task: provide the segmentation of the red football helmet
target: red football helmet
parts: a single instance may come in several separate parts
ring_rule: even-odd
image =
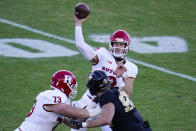
[[[64,70],[60,70],[60,71],[55,72],[51,79],[51,88],[54,89],[58,89],[62,92],[66,94],[67,97],[71,97],[71,98],[75,97],[75,96],[77,93],[77,85],[76,78],[73,73],[69,72],[71,71]]]
[[[128,33],[124,30],[118,30],[113,33],[112,34],[110,37],[109,51],[116,57],[124,58],[124,56],[128,53],[130,44],[130,37]],[[121,53],[117,53],[116,54],[115,49],[119,47],[113,47],[113,44],[114,42],[123,43],[125,44],[125,48],[122,48],[120,52]]]

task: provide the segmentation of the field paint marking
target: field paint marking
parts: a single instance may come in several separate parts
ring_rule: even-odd
[[[166,73],[174,75],[187,79],[191,80],[196,82],[196,78],[183,74],[175,72],[165,69],[161,67],[160,67],[150,64],[134,59],[130,58],[126,58],[129,60],[134,62],[135,63],[140,64],[147,67],[161,71]]]
[[[33,58],[50,57],[57,57],[62,56],[71,57],[71,56],[79,54],[79,52],[74,50],[69,49],[64,46],[52,43],[47,41],[36,39],[18,38],[13,38],[9,39],[0,39],[0,55],[11,57],[28,58]],[[17,45],[19,45],[27,47],[38,50],[38,52],[34,52],[17,48],[13,46],[8,44],[9,43],[17,43]]]
[[[35,33],[40,34],[44,36],[50,37],[56,39],[64,41],[70,43],[74,44],[76,42],[73,40],[61,37],[48,33],[35,29],[32,28],[24,25],[18,24],[14,22],[13,22],[0,18],[0,22],[11,25],[17,27],[30,31]],[[183,74],[174,72],[160,67],[150,64],[137,60],[129,58],[128,59],[138,64],[140,64],[147,67],[154,69],[170,74],[178,76],[186,79],[191,80],[196,82],[196,78]]]
[[[141,54],[156,53],[164,53],[183,52],[187,52],[188,48],[187,49],[187,44],[185,40],[179,37],[173,36],[149,36],[145,37],[146,36],[142,37],[132,37],[131,40],[131,45],[130,47],[133,52],[136,52]],[[89,35],[90,39],[93,41],[100,43],[109,43],[110,35],[108,34],[91,34],[93,35]],[[154,45],[149,44],[151,43],[154,44]],[[149,41],[150,43],[148,43]]]
[[[56,39],[68,42],[74,44],[75,42],[76,41],[65,38],[61,37],[48,33],[35,29],[32,28],[24,25],[18,24],[14,22],[13,22],[0,18],[0,22],[11,25],[17,27],[30,31],[35,33],[40,34],[44,36],[45,36]]]

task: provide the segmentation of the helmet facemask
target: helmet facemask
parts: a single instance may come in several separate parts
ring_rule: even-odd
[[[129,50],[129,46],[128,48],[127,43],[123,43],[125,44],[125,47],[123,48],[117,47],[113,47],[113,43],[115,42],[111,42],[109,47],[109,51],[111,52],[113,56],[120,58],[124,58],[125,56],[125,54],[126,56]]]
[[[77,88],[78,84],[76,83],[74,86],[73,84],[71,88],[70,86],[71,92],[69,95],[71,99],[72,97],[72,99],[75,98],[75,97],[77,93]]]

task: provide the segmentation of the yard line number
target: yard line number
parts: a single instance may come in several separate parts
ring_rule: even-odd
[[[64,46],[56,44],[46,41],[37,39],[17,38],[13,38],[11,39],[0,39],[0,55],[11,57],[31,58],[48,57],[58,57],[63,56],[70,57],[79,54],[78,51],[75,51]],[[164,36],[162,37],[134,37],[130,40],[132,40],[131,46],[131,50],[138,53],[162,53],[181,52],[185,52],[189,49],[187,49],[187,45],[184,39],[178,37]],[[92,41],[98,42],[100,43],[104,43],[108,42],[109,36],[110,35],[91,35],[90,37]],[[18,45],[27,47],[29,48],[38,50],[38,52],[32,52],[28,50],[14,46],[10,43],[14,43]],[[149,43],[153,43],[155,45],[153,45]]]

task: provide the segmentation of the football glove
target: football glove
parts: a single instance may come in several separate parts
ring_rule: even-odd
[[[72,119],[71,118],[70,122],[74,128],[78,129],[82,128],[82,122],[80,120]]]

